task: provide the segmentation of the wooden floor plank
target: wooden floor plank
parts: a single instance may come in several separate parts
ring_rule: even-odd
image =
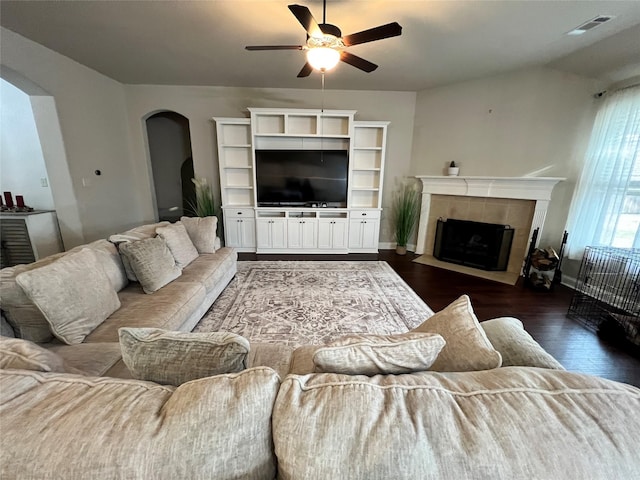
[[[523,286],[520,280],[516,287],[418,263],[412,261],[416,256],[410,253],[401,257],[391,250],[382,250],[377,254],[322,255],[259,255],[247,253],[239,254],[239,260],[385,260],[421,298],[435,311],[439,311],[463,294],[469,295],[475,312],[480,321],[503,316],[516,317],[524,323],[526,329],[540,344],[569,370],[581,372],[631,384],[640,387],[640,358],[633,352],[623,346],[601,337],[566,316],[574,292],[569,288],[558,284],[551,292],[536,291]]]

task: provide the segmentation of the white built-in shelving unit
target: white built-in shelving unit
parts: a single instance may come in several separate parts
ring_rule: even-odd
[[[328,253],[377,252],[379,234],[386,141],[388,122],[354,120],[356,111],[350,110],[326,110],[249,108],[250,118],[215,118],[218,146],[218,152],[226,245],[235,247],[239,251],[263,253]],[[256,202],[255,151],[264,149],[297,150],[345,150],[349,152],[349,170],[347,208],[258,207]]]

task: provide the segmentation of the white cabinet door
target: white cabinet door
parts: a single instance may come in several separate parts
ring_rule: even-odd
[[[332,248],[337,249],[347,249],[348,233],[348,221],[345,219],[336,219],[334,221],[332,235]]]
[[[347,249],[347,242],[348,232],[346,219],[328,218],[321,218],[318,222],[318,242],[317,247],[320,249]]]
[[[287,247],[293,249],[313,249],[317,248],[317,220],[313,218],[290,218],[287,223],[287,236],[288,240]]]
[[[287,248],[287,226],[286,219],[282,218],[278,218],[276,219],[272,219],[271,228],[271,248]]]
[[[256,247],[255,222],[254,212],[253,208],[235,207],[237,208],[227,208],[223,209],[224,232],[225,246],[237,248],[239,252],[254,252]]]
[[[319,249],[329,249],[333,248],[333,243],[332,239],[334,219],[320,218],[318,221],[318,241],[317,245]]]
[[[243,248],[247,248],[255,250],[256,245],[255,234],[255,221],[252,217],[251,219],[246,218],[244,219],[240,219],[240,230],[239,228],[241,247]]]
[[[287,226],[286,219],[282,218],[258,218],[256,221],[256,236],[258,249],[284,249],[287,245]]]
[[[355,219],[351,219],[349,225],[349,249],[378,249],[379,221],[370,219],[369,220]]]

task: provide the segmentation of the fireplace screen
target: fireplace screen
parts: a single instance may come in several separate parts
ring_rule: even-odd
[[[440,260],[486,270],[495,271],[506,271],[509,259],[509,255],[515,230],[508,225],[503,225],[452,219],[445,220],[439,219],[437,225],[433,257]]]

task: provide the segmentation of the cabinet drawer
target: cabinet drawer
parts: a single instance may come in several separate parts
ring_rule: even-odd
[[[226,208],[224,211],[225,216],[228,218],[255,218],[255,213],[254,209],[250,208]]]
[[[350,210],[350,219],[380,219],[380,210]]]

